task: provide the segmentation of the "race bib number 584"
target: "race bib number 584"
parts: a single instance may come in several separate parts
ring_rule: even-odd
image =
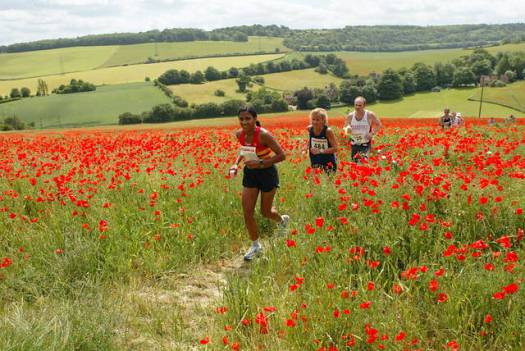
[[[326,139],[311,138],[311,147],[318,150],[324,150],[328,149],[328,140]]]

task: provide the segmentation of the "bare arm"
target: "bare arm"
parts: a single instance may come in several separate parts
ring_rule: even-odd
[[[380,121],[374,113],[369,113],[369,118],[371,126],[371,132],[370,130],[371,137],[375,136],[381,130],[382,126],[381,122]]]
[[[345,123],[343,127],[343,130],[345,130],[345,132],[347,128],[350,128],[351,131],[351,122],[352,116],[351,118],[352,114],[350,113],[349,113],[346,118]]]
[[[243,156],[242,156],[239,154],[236,159],[234,163],[230,168],[230,172],[232,172],[235,174],[236,174],[238,169],[239,163],[243,160]],[[240,135],[240,131],[236,131],[235,135],[238,141]]]
[[[330,143],[331,147],[330,147],[323,152],[323,153],[328,154],[333,154],[337,153],[338,149],[338,144],[337,139],[335,136],[335,134],[332,129],[328,128],[326,132],[326,134],[327,138]]]
[[[279,162],[284,161],[286,157],[284,152],[280,145],[269,132],[265,131],[260,135],[262,143],[270,148],[275,154],[272,158],[264,160],[265,166],[269,166]]]

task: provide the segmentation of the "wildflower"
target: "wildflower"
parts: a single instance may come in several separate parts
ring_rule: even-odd
[[[448,295],[444,293],[439,293],[441,294],[438,294],[437,302],[442,303],[446,302],[448,299]]]

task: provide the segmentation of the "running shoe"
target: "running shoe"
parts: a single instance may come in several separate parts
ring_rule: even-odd
[[[246,261],[250,261],[255,257],[261,254],[263,249],[262,250],[262,245],[258,244],[260,245],[252,245],[249,249],[244,256],[244,260]]]

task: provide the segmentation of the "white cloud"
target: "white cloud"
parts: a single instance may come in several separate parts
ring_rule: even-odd
[[[229,1],[215,0],[159,0],[155,1],[137,0],[40,0],[13,2],[8,0],[0,0],[0,46],[16,42],[62,37],[72,37],[88,34],[120,32],[131,32],[178,27],[189,27],[207,29],[238,25],[263,24],[274,24],[283,25],[293,28],[339,28],[348,25],[400,24],[407,25],[434,25],[476,23],[501,23],[522,22],[525,11],[525,0],[503,0],[497,3],[487,0],[443,0],[439,2],[432,0],[371,0],[367,2],[343,0],[331,0],[322,2],[311,0],[300,1],[260,0],[233,0]]]

